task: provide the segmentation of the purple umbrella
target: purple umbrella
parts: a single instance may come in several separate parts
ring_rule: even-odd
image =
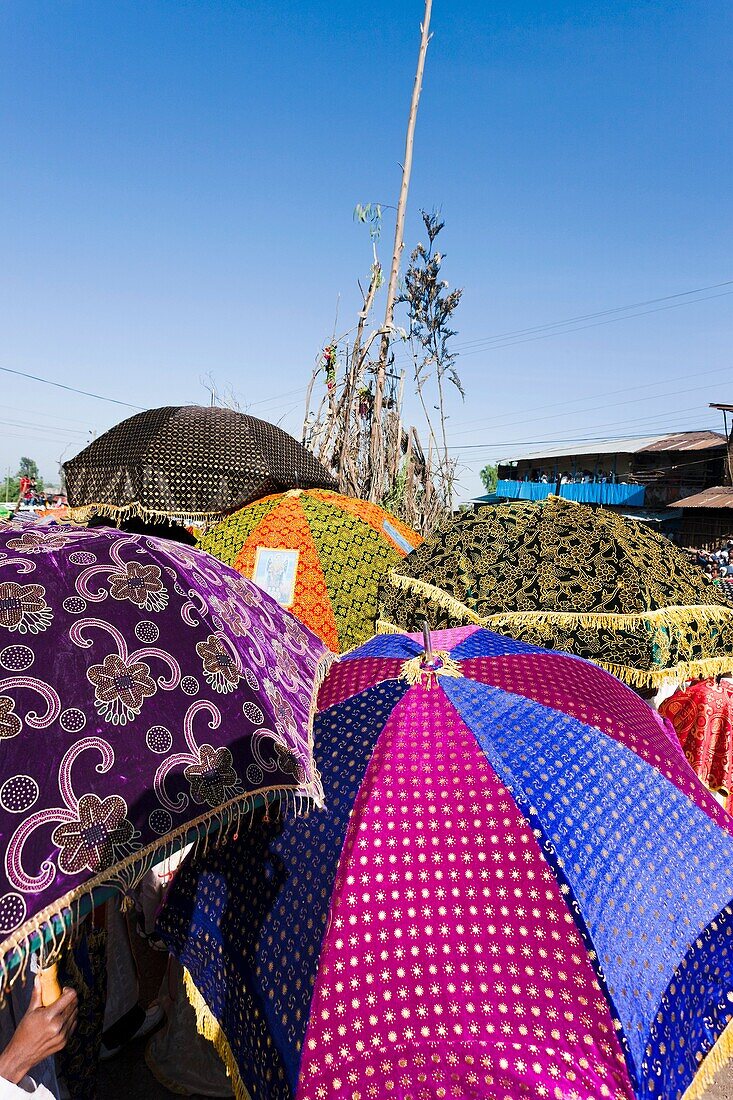
[[[44,939],[56,946],[103,885],[129,889],[154,862],[192,839],[206,837],[217,824],[222,831],[253,811],[256,804],[321,802],[321,786],[312,759],[311,716],[313,694],[331,659],[326,647],[252,583],[204,553],[162,540],[105,528],[0,528],[0,954],[0,990],[14,969]]]

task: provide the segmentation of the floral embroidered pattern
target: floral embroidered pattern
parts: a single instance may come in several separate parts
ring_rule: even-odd
[[[205,803],[212,807],[220,804],[232,796],[229,792],[238,785],[238,777],[232,765],[233,761],[232,755],[227,747],[216,749],[205,743],[199,750],[199,761],[184,768],[184,775],[191,785],[191,797],[196,804]]]
[[[23,723],[19,717],[15,712],[15,705],[13,699],[7,696],[0,696],[0,739],[9,739],[15,737],[21,731]]]
[[[38,584],[21,585],[15,582],[1,582],[0,587],[0,626],[13,632],[37,634],[46,630],[51,624],[53,613],[45,599],[45,588]]]
[[[154,695],[156,691],[156,684],[150,674],[150,666],[142,661],[132,661],[127,663],[117,654],[109,654],[101,664],[91,666],[87,672],[88,679],[95,687],[95,705],[104,718],[114,725],[124,725],[139,713],[145,699]]]
[[[219,616],[225,625],[228,626],[234,636],[239,637],[244,637],[251,627],[251,620],[243,608],[237,606],[238,602],[230,598],[225,601],[220,601],[217,608]]]
[[[264,686],[270,701],[273,707],[277,727],[282,730],[291,730],[294,726],[295,722],[293,710],[291,705],[285,698],[279,687],[270,681],[265,679]]]
[[[159,567],[151,564],[145,565],[135,561],[124,563],[124,569],[110,574],[110,595],[116,600],[129,600],[139,607],[152,611],[162,611],[168,604],[168,594],[161,580],[161,571]]]
[[[292,777],[298,782],[302,782],[304,777],[304,769],[302,764],[293,751],[275,741],[274,748],[278,768],[285,774]]]
[[[241,673],[232,655],[216,635],[211,634],[206,641],[197,643],[196,648],[203,665],[203,673],[207,682],[216,691],[223,694],[233,691],[241,677]]]
[[[298,682],[279,681],[283,697],[293,705],[295,729],[278,733],[263,683],[265,673],[278,683],[279,670],[269,640],[285,635],[284,613],[269,600],[264,608],[248,582],[198,550],[175,551],[169,542],[109,528],[80,529],[0,524],[0,1000],[7,980],[8,935],[25,949],[52,912],[58,932],[61,906],[85,893],[90,878],[133,885],[146,870],[152,853],[172,843],[171,829],[185,831],[191,821],[207,822],[222,804],[234,803],[258,791],[298,791],[304,800],[321,792],[310,751],[310,712],[313,683],[325,648],[313,639],[304,654],[295,656]],[[303,779],[296,779],[293,762],[278,770],[272,742],[275,736],[303,762]],[[261,772],[254,781],[247,770],[255,761]]]
[[[6,544],[9,549],[20,552],[33,554],[53,551],[64,547],[69,540],[68,536],[56,530],[46,531],[24,530],[19,537],[9,539]]]
[[[127,808],[125,801],[120,796],[110,795],[103,799],[93,794],[87,794],[78,799],[78,820],[57,826],[52,835],[52,841],[60,850],[58,861],[59,868],[68,874],[75,874],[86,868],[97,872],[109,866],[115,860],[117,851],[131,841],[134,835],[133,824],[126,818]]]

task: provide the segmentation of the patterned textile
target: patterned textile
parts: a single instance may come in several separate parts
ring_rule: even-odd
[[[311,753],[311,697],[331,658],[324,646],[254,585],[202,552],[161,540],[105,529],[8,527],[0,531],[0,737],[3,755],[0,782],[0,988],[41,932],[53,939],[78,918],[77,900],[102,883],[131,887],[155,861],[191,834],[202,839],[212,824],[226,825],[253,811],[253,798],[319,798],[321,789]]]
[[[688,760],[698,776],[713,790],[723,790],[729,794],[733,791],[733,685],[728,681],[703,680],[689,685],[686,689],[678,691],[660,705],[659,711],[673,726]]]
[[[281,429],[249,415],[218,407],[184,406],[153,409],[132,416],[98,438],[64,466],[67,493],[71,517],[84,522],[97,513],[121,519],[134,514],[154,521],[169,518],[186,524],[215,522],[227,513],[267,494],[293,487],[334,487],[334,480],[309,451]]]
[[[569,652],[596,662],[634,686],[653,687],[671,678],[681,680],[733,670],[733,603],[694,566],[682,552],[644,524],[613,513],[551,497],[543,503],[522,502],[484,507],[459,515],[391,571],[379,586],[379,629],[419,629],[425,617],[434,628],[476,622],[532,644]]]
[[[77,1026],[65,1048],[55,1056],[56,1066],[74,1100],[96,1100],[99,1056],[101,1048],[107,986],[106,952],[107,938],[105,929],[92,929],[86,921],[76,944],[71,951],[66,952],[61,963],[59,980],[62,987],[68,985],[76,990],[78,1001]]]
[[[369,638],[374,633],[379,579],[421,542],[420,536],[377,505],[332,492],[315,489],[270,496],[234,514],[201,536],[198,545],[264,587],[336,652],[344,652]]]
[[[427,664],[416,636],[378,636],[333,666],[319,695],[314,747],[323,772],[327,811],[281,825],[265,824],[180,871],[159,922],[170,948],[190,970],[196,989],[226,1036],[237,1096],[261,1100],[371,1100],[445,1097],[604,1100],[679,1099],[691,1083],[701,1088],[721,1047],[699,1068],[733,1017],[733,821],[694,776],[663,720],[630,690],[590,662],[523,644],[473,626],[433,634],[434,661]]]

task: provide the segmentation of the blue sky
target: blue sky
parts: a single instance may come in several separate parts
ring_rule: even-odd
[[[195,0],[5,0],[0,13],[0,364],[143,406],[207,400],[201,381],[209,372],[255,412],[299,434],[304,390],[318,350],[332,333],[337,294],[342,328],[350,326],[357,307],[356,279],[369,269],[369,237],[351,218],[356,202],[396,202],[422,0],[232,2]],[[731,11],[728,0],[626,3],[434,0],[433,31],[418,124],[406,237],[407,251],[420,237],[419,207],[442,208],[446,279],[465,290],[455,323],[466,402],[452,401],[450,425],[466,496],[479,490],[479,466],[539,441],[719,426],[708,401],[733,401],[731,285],[523,336],[499,336],[731,281]],[[28,453],[52,479],[58,463],[125,414],[125,409],[3,374],[0,395],[0,472]],[[393,226],[386,222],[381,250],[387,260]]]

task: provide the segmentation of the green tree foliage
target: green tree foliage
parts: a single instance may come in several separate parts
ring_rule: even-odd
[[[492,494],[496,491],[498,478],[498,467],[495,465],[487,464],[480,472],[480,477],[487,494]]]
[[[26,476],[30,478],[39,478],[39,472],[37,463],[33,459],[26,457],[21,457],[18,472],[18,477]]]

